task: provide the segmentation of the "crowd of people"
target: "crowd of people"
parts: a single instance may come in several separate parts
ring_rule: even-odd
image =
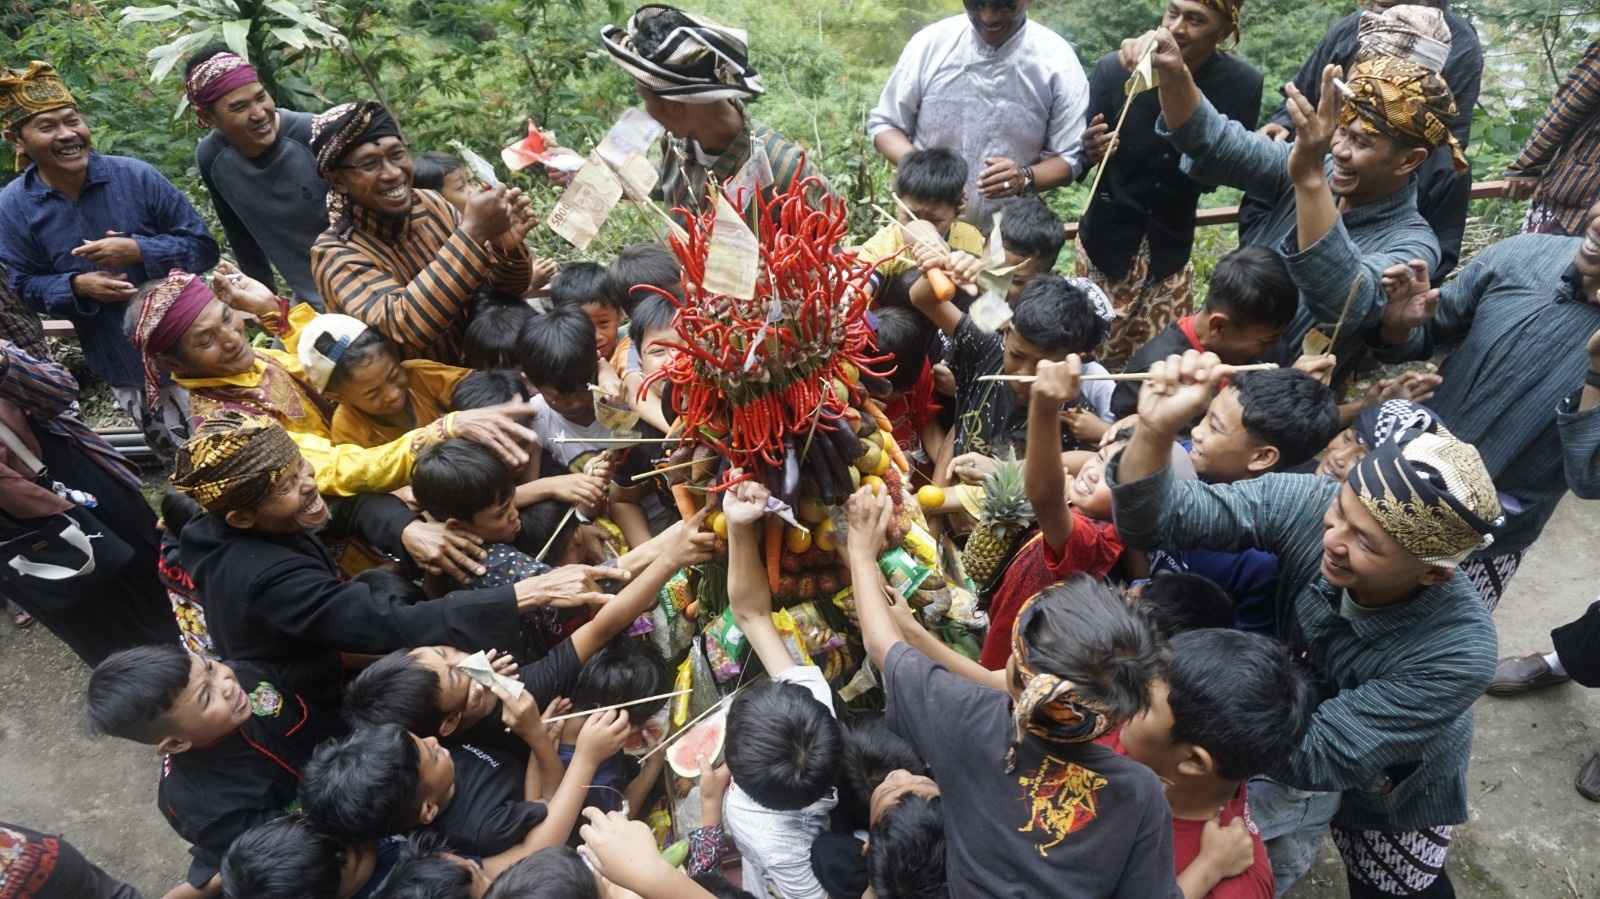
[[[1331,832],[1353,897],[1456,895],[1445,866],[1454,827],[1466,821],[1473,702],[1574,681],[1600,686],[1600,602],[1552,634],[1553,652],[1498,660],[1493,610],[1564,495],[1600,496],[1600,42],[1591,45],[1510,172],[1512,196],[1532,197],[1525,232],[1461,258],[1471,174],[1465,157],[1484,54],[1471,23],[1443,8],[1378,1],[1335,22],[1258,131],[1263,76],[1237,53],[1243,0],[1168,0],[1158,23],[1084,71],[1068,41],[1028,16],[1029,0],[971,0],[909,41],[866,125],[892,167],[898,209],[939,234],[906,247],[897,224],[858,239],[859,257],[873,262],[871,322],[891,374],[874,388],[932,534],[966,549],[975,610],[961,622],[916,610],[882,560],[904,533],[883,480],[870,476],[803,544],[833,543],[851,600],[838,651],[863,671],[843,686],[786,620],[770,537],[790,510],[760,479],[740,480],[697,512],[684,509],[645,438],[672,435],[680,406],[656,375],[673,359],[687,271],[666,243],[636,243],[604,263],[537,259],[526,242],[542,215],[519,188],[475,183],[462,159],[412,146],[390,109],[368,99],[312,114],[280,109],[248,61],[218,45],[187,59],[183,90],[206,134],[195,155],[227,252],[183,193],[145,161],[95,151],[90,115],[47,61],[0,71],[0,135],[17,150],[20,173],[0,193],[0,594],[93,668],[82,707],[95,734],[154,747],[159,812],[192,849],[167,899],[536,899],[540,897],[1270,897],[1290,890]],[[764,87],[743,31],[670,6],[646,5],[598,37],[663,131],[657,197],[676,216],[708,211],[729,182],[749,214],[778,193],[832,194],[804,148],[751,116]],[[710,686],[726,709],[725,742],[684,779],[659,752],[682,680],[667,599],[690,571],[725,579],[727,642],[759,676]],[[137,897],[55,835],[0,822],[0,896]],[[80,418],[78,385],[41,339],[39,315],[71,320],[89,366],[171,469],[155,510],[134,466]],[[1192,254],[1200,198],[1222,184],[1245,190],[1238,247],[1218,262],[1198,303]],[[1095,177],[1065,276],[1066,227],[1039,194]],[[1350,389],[1359,371],[1442,356],[1442,363]],[[996,330],[976,317],[978,294],[1000,294],[1010,317]],[[1600,753],[1578,773],[1578,792],[1600,802]]]

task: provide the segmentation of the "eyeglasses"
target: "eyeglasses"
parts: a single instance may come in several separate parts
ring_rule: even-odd
[[[407,147],[403,145],[398,145],[390,148],[384,155],[371,157],[358,164],[340,166],[340,168],[358,171],[363,175],[374,176],[380,173],[385,162],[399,169],[403,169],[410,164],[411,158]]]

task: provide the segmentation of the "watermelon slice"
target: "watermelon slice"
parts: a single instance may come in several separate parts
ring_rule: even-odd
[[[690,779],[698,778],[700,771],[699,757],[704,754],[715,764],[722,751],[726,727],[727,707],[725,703],[718,711],[706,717],[677,739],[666,751],[668,764],[676,775]]]

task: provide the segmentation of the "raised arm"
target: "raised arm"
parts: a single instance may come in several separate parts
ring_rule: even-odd
[[[847,554],[858,618],[867,654],[881,671],[889,651],[901,638],[899,629],[887,606],[886,585],[878,561],[885,548],[889,529],[893,524],[894,508],[889,497],[870,486],[862,486],[847,501]]]
[[[1036,378],[1030,393],[1024,474],[1027,494],[1044,538],[1054,552],[1060,553],[1071,536],[1074,522],[1065,494],[1065,477],[1061,462],[1061,410],[1065,405],[1076,401],[1080,392],[1081,359],[1072,353],[1064,362],[1040,361],[1036,369]]]
[[[728,525],[729,580],[728,593],[736,623],[770,676],[775,677],[795,666],[771,618],[772,606],[770,589],[760,550],[761,540],[758,527],[765,516],[768,494],[766,488],[754,481],[744,481],[724,493],[723,509]]]
[[[572,635],[573,647],[580,663],[586,661],[640,616],[655,606],[661,587],[681,568],[710,560],[713,551],[714,535],[702,529],[708,510],[702,509],[695,517],[669,531],[670,539],[643,572],[632,579],[622,591],[598,610],[595,615]]]
[[[1600,39],[1588,44],[1582,58],[1558,89],[1548,108],[1536,125],[1532,135],[1519,156],[1506,172],[1509,177],[1535,179],[1543,175],[1545,169],[1579,126],[1590,120],[1600,108]]]

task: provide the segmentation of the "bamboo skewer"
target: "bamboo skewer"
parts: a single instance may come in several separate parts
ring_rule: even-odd
[[[549,724],[623,708],[662,699],[668,699],[691,692],[691,689],[684,689],[606,706],[543,719],[543,723]]]
[[[1336,348],[1340,332],[1353,302],[1365,281],[1365,272],[1357,274],[1348,293],[1338,321],[1335,326],[1329,347],[1331,351]]]
[[[572,506],[568,510],[541,550],[535,558],[535,562],[542,562],[558,537],[577,512],[577,506]]]
[[[675,443],[682,441],[683,437],[663,437],[659,438],[643,437],[575,437],[563,435],[559,435],[551,439],[554,444],[591,444],[613,446],[627,446],[645,444]]]
[[[1085,212],[1092,204],[1097,194],[1098,186],[1107,168],[1116,148],[1116,141],[1132,103],[1138,93],[1129,93],[1120,113],[1118,120],[1111,134],[1106,153],[1097,168],[1089,196],[1085,203]]]
[[[632,479],[635,482],[652,477],[660,476],[673,471],[688,468],[694,465],[713,461],[711,457],[692,459],[686,462],[678,463],[635,475]]]
[[[1081,381],[1143,381],[1154,377],[1150,372],[1128,372],[1112,374],[1091,374],[1079,376]],[[1033,383],[1036,379],[1035,375],[1017,375],[995,374],[979,376],[978,381]],[[1260,363],[1228,367],[1230,371],[1236,373],[1272,370],[1280,367],[1274,363]]]
[[[696,724],[716,711],[727,703],[738,693],[741,686],[719,700],[676,731],[662,740],[663,741],[637,760],[641,763],[666,747],[691,730]]]

